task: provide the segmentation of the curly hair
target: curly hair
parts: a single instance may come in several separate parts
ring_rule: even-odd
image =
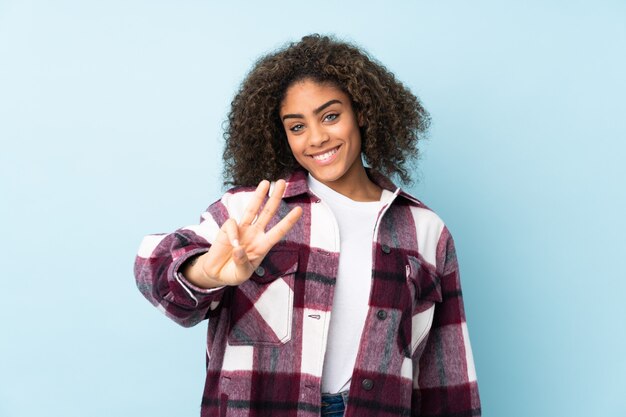
[[[404,184],[412,182],[406,166],[418,158],[418,141],[423,138],[430,124],[430,116],[417,98],[382,65],[357,46],[316,34],[307,36],[259,59],[242,83],[232,102],[224,135],[225,142],[223,175],[225,184],[252,186],[264,179],[284,178],[300,167],[290,149],[284,128],[279,116],[279,109],[288,88],[296,82],[308,79],[321,83],[331,83],[343,91],[350,97],[354,111],[365,122],[360,130],[364,160],[371,167],[386,175],[397,175]]]

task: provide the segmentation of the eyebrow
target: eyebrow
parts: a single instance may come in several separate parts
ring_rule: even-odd
[[[343,103],[341,101],[337,99],[333,99],[323,104],[314,110],[313,113],[317,115],[325,109],[333,104],[339,103],[339,104]],[[301,114],[287,114],[282,117],[283,122],[285,119],[292,118],[303,118],[305,117]]]

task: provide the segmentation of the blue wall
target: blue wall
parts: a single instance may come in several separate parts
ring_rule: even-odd
[[[626,4],[622,1],[496,1],[400,2],[388,7],[377,1],[313,2],[232,2],[227,5],[203,1],[0,1],[0,165],[1,272],[0,416],[198,416],[203,379],[205,326],[180,329],[149,305],[135,288],[131,264],[142,236],[196,222],[201,211],[222,192],[220,177],[221,125],[236,87],[257,56],[309,32],[333,33],[364,46],[419,95],[433,116],[433,126],[416,174],[421,181],[411,189],[444,218],[455,236],[461,263],[465,300],[485,416],[622,416],[626,407],[626,302],[625,245],[626,177]]]

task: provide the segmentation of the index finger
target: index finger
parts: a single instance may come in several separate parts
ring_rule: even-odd
[[[270,183],[266,180],[262,180],[257,187],[251,200],[246,208],[240,221],[240,225],[250,225],[254,220],[257,216],[259,210],[268,192]]]

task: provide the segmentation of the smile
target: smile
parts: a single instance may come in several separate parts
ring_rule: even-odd
[[[329,160],[338,152],[339,148],[339,146],[323,153],[312,155],[310,155],[313,159],[319,162],[324,162]]]

